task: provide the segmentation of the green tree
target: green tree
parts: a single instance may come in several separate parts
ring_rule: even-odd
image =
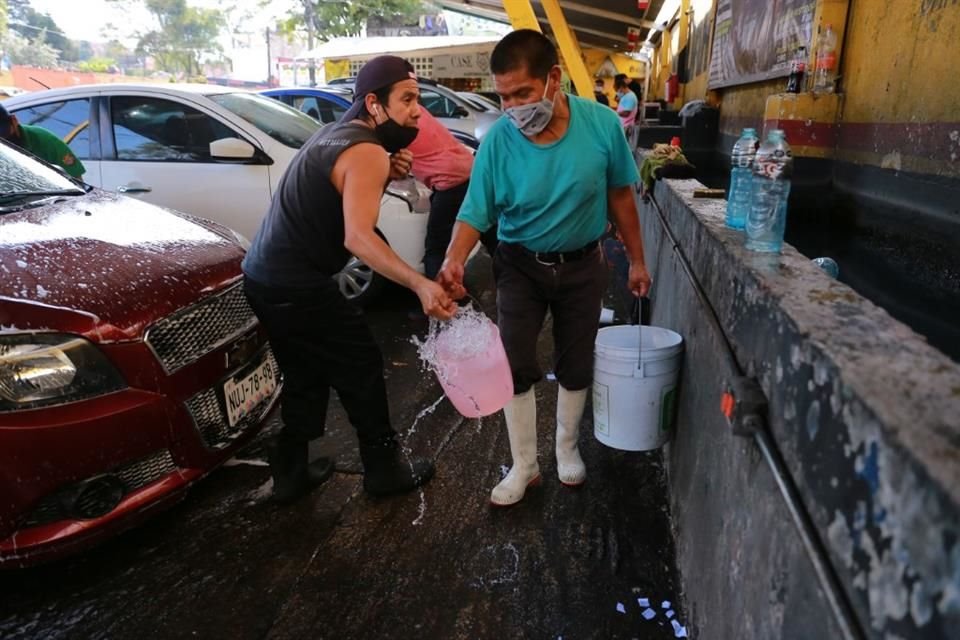
[[[75,42],[63,33],[59,26],[48,14],[42,14],[33,9],[28,0],[7,0],[9,28],[15,30],[29,40],[38,43],[45,43],[60,52],[60,59],[68,61],[76,61],[79,56],[79,50]]]
[[[12,64],[38,67],[43,68],[53,68],[58,66],[58,51],[41,40],[30,40],[11,28],[10,29],[4,33],[0,33],[0,50],[8,55]]]
[[[288,34],[305,31],[322,42],[335,37],[343,37],[359,35],[370,17],[375,16],[387,18],[409,18],[417,15],[420,11],[422,4],[421,0],[299,0],[297,8],[291,11],[286,19],[279,27]]]
[[[358,36],[366,25],[369,18],[373,16],[397,18],[403,19],[417,15],[422,6],[421,0],[297,0],[285,19],[278,26],[278,30],[289,38],[295,35],[305,36],[308,48],[313,49],[316,39],[323,42],[336,37]],[[316,83],[314,61],[310,60],[309,75],[311,85]],[[262,0],[261,7],[266,4],[268,0]]]
[[[222,50],[217,40],[226,24],[221,10],[190,7],[185,0],[110,0],[118,9],[129,11],[134,4],[142,4],[153,16],[158,27],[148,32],[138,34],[137,52],[142,55],[152,57],[160,69],[172,73],[181,73],[188,77],[201,74],[203,58],[222,58]]]
[[[98,57],[92,57],[79,63],[77,66],[78,71],[105,73],[117,68],[117,62],[114,58]]]

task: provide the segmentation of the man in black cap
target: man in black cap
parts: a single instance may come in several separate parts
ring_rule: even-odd
[[[418,135],[419,93],[415,72],[408,62],[392,55],[371,59],[357,75],[354,105],[338,123],[320,129],[300,150],[288,168],[243,263],[247,299],[267,332],[284,381],[281,399],[283,426],[269,455],[276,501],[289,502],[326,480],[332,473],[332,462],[325,458],[308,465],[308,442],[323,434],[330,389],[335,389],[358,435],[364,471],[364,489],[373,496],[408,492],[430,480],[435,469],[429,460],[404,460],[390,421],[381,353],[359,307],[342,296],[334,277],[353,254],[378,273],[416,292],[425,314],[442,319],[451,318],[457,307],[441,286],[421,275],[399,258],[376,232],[381,198],[389,180],[403,177],[409,169],[411,156],[402,150]]]

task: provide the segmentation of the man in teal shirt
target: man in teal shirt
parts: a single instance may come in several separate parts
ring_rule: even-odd
[[[587,474],[577,446],[585,399],[592,382],[594,344],[607,277],[598,242],[611,218],[620,231],[630,258],[629,286],[634,295],[647,295],[651,280],[644,263],[638,216],[632,188],[639,176],[616,113],[591,99],[568,96],[560,90],[561,70],[553,43],[536,30],[518,30],[504,37],[491,53],[491,71],[506,114],[489,130],[476,156],[469,187],[438,279],[455,298],[465,294],[463,283],[464,263],[482,233],[497,223],[500,243],[494,257],[499,327],[513,375],[515,396],[504,409],[514,467],[490,494],[493,505],[510,505],[522,500],[527,487],[540,481],[536,447],[536,405],[532,386],[542,378],[536,355],[536,343],[548,309],[553,319],[555,373],[560,386],[558,396],[556,450],[559,480],[568,487],[583,483]]]
[[[0,104],[0,137],[51,164],[61,166],[71,177],[80,178],[85,173],[85,169],[81,162],[63,141],[53,133],[41,127],[20,124],[15,116],[8,113],[4,107]]]

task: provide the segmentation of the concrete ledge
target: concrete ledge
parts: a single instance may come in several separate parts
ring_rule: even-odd
[[[960,623],[960,367],[906,327],[841,283],[831,280],[789,245],[781,256],[766,257],[743,250],[741,235],[723,226],[725,200],[694,200],[695,181],[658,182],[653,193],[728,337],[743,368],[759,379],[770,403],[770,429],[868,638],[947,638]],[[687,341],[676,438],[667,453],[679,562],[692,624],[703,638],[832,638],[840,636],[771,474],[751,441],[732,436],[718,407],[725,385],[721,341],[711,328],[653,208],[640,205],[648,263],[654,278],[652,323],[679,331]]]

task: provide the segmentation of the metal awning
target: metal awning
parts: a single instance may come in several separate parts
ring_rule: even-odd
[[[627,27],[640,28],[640,41],[644,41],[653,25],[652,20],[657,16],[665,0],[651,0],[647,9],[643,11],[639,10],[637,0],[560,0],[559,4],[569,24],[581,45],[616,52],[625,52],[628,40]],[[508,23],[509,19],[501,0],[440,0],[439,4],[449,10]],[[553,35],[543,7],[538,0],[532,0],[531,4],[545,34]]]
[[[309,51],[297,56],[297,60],[351,58],[379,55],[389,53],[398,55],[420,53],[439,54],[460,52],[466,49],[487,47],[488,51],[498,41],[499,37],[481,36],[410,36],[396,37],[385,36],[379,37],[334,38]]]

